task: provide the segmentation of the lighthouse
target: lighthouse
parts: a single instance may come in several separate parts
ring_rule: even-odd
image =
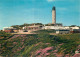
[[[52,12],[52,24],[56,24],[56,10],[54,6],[53,5]]]

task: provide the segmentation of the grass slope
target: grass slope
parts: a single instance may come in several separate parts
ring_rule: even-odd
[[[59,35],[53,36],[55,35],[50,35],[47,33],[43,33],[32,35],[12,35],[8,33],[2,32],[0,32],[0,56],[7,57],[40,57],[38,56],[45,57],[51,57],[55,56],[53,57],[59,56],[57,57],[62,56],[66,56],[66,54],[69,54],[70,56],[74,55],[76,49],[77,50],[78,49],[79,51],[80,47],[80,34],[71,34],[63,35]],[[61,54],[63,55],[58,55]]]

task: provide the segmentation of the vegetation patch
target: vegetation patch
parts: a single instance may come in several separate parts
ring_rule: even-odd
[[[56,35],[49,35],[49,34],[45,32],[46,33],[42,33],[31,35],[13,35],[8,33],[2,32],[0,32],[0,37],[2,37],[0,40],[0,56],[9,57],[27,57],[25,56],[30,57],[32,56],[33,57],[43,56],[41,57],[51,57],[55,56],[53,57],[60,56],[65,56],[63,57],[67,56],[68,53],[68,56],[74,56],[76,50],[79,51],[80,51],[80,34],[73,34],[59,35],[54,36]]]

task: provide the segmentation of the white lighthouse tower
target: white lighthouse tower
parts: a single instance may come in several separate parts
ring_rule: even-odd
[[[54,6],[53,5],[52,12],[52,24],[56,24],[56,10]]]

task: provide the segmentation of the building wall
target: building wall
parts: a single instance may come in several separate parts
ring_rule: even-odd
[[[66,26],[65,29],[70,29],[70,27]]]
[[[4,32],[11,33],[15,31],[12,30],[4,30]]]
[[[70,31],[72,33],[80,33],[80,29],[72,29],[74,30]]]
[[[79,29],[79,27],[69,27],[72,29]]]
[[[54,30],[59,29],[65,29],[65,27],[59,26],[44,26],[44,29],[56,29]]]
[[[13,29],[13,27],[5,27],[4,26],[3,31],[6,30]]]
[[[56,11],[54,10],[52,10],[52,24],[56,24]]]
[[[19,30],[12,30],[15,32],[19,32]]]
[[[67,30],[59,31],[60,30],[56,31],[56,34],[67,34],[71,32],[69,31],[65,31]]]
[[[42,26],[29,26],[25,28],[28,30],[32,30],[33,31],[42,29]]]

